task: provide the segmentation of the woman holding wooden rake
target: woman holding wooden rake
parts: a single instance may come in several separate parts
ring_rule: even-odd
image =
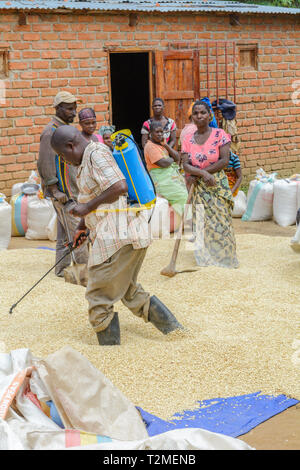
[[[228,165],[230,148],[230,136],[222,129],[209,127],[210,117],[211,112],[209,107],[204,101],[196,101],[193,106],[192,113],[193,121],[197,127],[196,132],[186,135],[182,143],[182,153],[183,167],[186,173],[194,183],[194,190],[192,199],[193,215],[193,224],[196,236],[195,247],[195,256],[198,266],[207,266],[211,265],[232,268],[238,267],[235,238],[232,223],[233,198],[224,169]]]

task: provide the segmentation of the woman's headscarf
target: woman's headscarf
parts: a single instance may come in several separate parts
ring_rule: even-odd
[[[81,121],[81,122],[88,119],[96,119],[96,115],[94,110],[91,108],[84,108],[78,113],[79,121]]]
[[[110,132],[111,134],[115,132],[115,128],[116,129],[114,125],[109,125],[107,126],[102,126],[99,131],[99,133],[102,137],[105,133]]]

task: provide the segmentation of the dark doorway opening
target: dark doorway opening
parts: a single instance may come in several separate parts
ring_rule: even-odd
[[[150,100],[149,65],[149,54],[142,52],[135,52],[133,53],[110,53],[111,100],[112,112],[112,124],[116,125],[116,130],[126,129],[130,129],[136,142],[141,145],[141,130],[143,122],[149,118]]]

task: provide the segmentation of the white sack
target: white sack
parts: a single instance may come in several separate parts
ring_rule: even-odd
[[[279,226],[285,227],[296,224],[297,204],[297,194],[298,190],[299,182],[293,181],[286,179],[278,180],[274,183],[274,191],[273,212],[274,220]]]
[[[32,239],[41,240],[48,239],[47,227],[55,211],[51,200],[45,199],[40,199],[37,195],[29,196],[28,202],[27,215],[27,220],[28,228],[25,237],[28,239]]]
[[[246,210],[247,204],[247,197],[245,193],[241,190],[239,190],[236,196],[233,198],[234,202],[234,206],[232,214],[232,217],[237,218],[241,218]]]
[[[0,450],[24,450],[24,447],[21,441],[7,422],[0,418]]]
[[[1,194],[0,195],[0,250],[4,250],[8,248],[11,239],[12,223],[12,210],[11,205],[6,202],[5,199],[5,195]]]
[[[65,427],[71,429],[79,429],[83,431],[109,436],[115,439],[132,440],[149,436],[139,413],[133,404],[98,370],[83,356],[68,346],[51,355],[47,359],[36,364],[40,376],[50,394]]]
[[[37,172],[33,170],[32,170],[30,175],[27,181],[28,183],[39,184],[40,178]]]
[[[46,228],[46,232],[50,241],[56,241],[57,237],[57,215],[55,211],[54,213],[49,222],[49,223]]]
[[[149,437],[141,417],[134,405],[99,371],[81,354],[68,346],[42,360],[34,358],[29,349],[19,349],[6,354],[0,354],[0,450],[82,449],[115,450],[119,449],[138,450],[251,450],[253,449],[241,440],[197,428],[180,429]],[[49,399],[53,401],[66,427],[62,429],[44,413],[38,403]]]
[[[170,431],[140,440],[130,441],[106,440],[104,438],[102,443],[93,444],[88,442],[95,442],[97,436],[90,434],[81,434],[84,440],[84,444],[77,446],[67,447],[70,450],[256,450],[247,444],[239,439],[198,428],[187,428],[185,429],[179,429]],[[61,430],[47,433],[43,432],[31,432],[28,438],[30,448],[37,450],[61,450],[66,449],[66,431]],[[149,463],[153,464],[155,460]]]
[[[291,247],[294,251],[299,252],[300,252],[300,224],[299,224],[296,229],[296,233],[295,234],[291,240]]]
[[[25,182],[20,182],[22,183],[16,183],[12,186],[11,195],[12,196],[16,195],[17,194],[22,192],[22,187],[24,183]]]
[[[46,432],[60,430],[61,428],[57,425],[29,398],[30,386],[31,381],[40,382],[38,375],[31,378],[34,360],[29,349],[18,349],[6,354],[4,353],[0,354],[0,450],[25,449],[29,449],[27,439],[28,433],[35,431]],[[18,413],[13,410],[17,408]],[[43,388],[41,382],[40,388]]]
[[[256,173],[256,178],[250,182],[249,188],[247,196],[247,207],[245,212],[242,217],[242,221],[258,221],[271,220],[273,216],[273,190],[274,182],[276,178],[276,173],[268,175],[262,169],[258,169]]]
[[[169,206],[168,201],[164,198],[157,196],[156,200],[156,204],[154,209],[152,215],[150,223],[151,237],[155,239],[156,238],[169,238],[170,234],[170,219]]]

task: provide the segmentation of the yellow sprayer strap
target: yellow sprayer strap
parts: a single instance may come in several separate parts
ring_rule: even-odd
[[[91,212],[92,213],[107,213],[128,212],[139,212],[145,210],[149,210],[153,208],[155,206],[148,206],[142,205],[144,206],[136,207],[131,207],[119,209],[97,209]]]

